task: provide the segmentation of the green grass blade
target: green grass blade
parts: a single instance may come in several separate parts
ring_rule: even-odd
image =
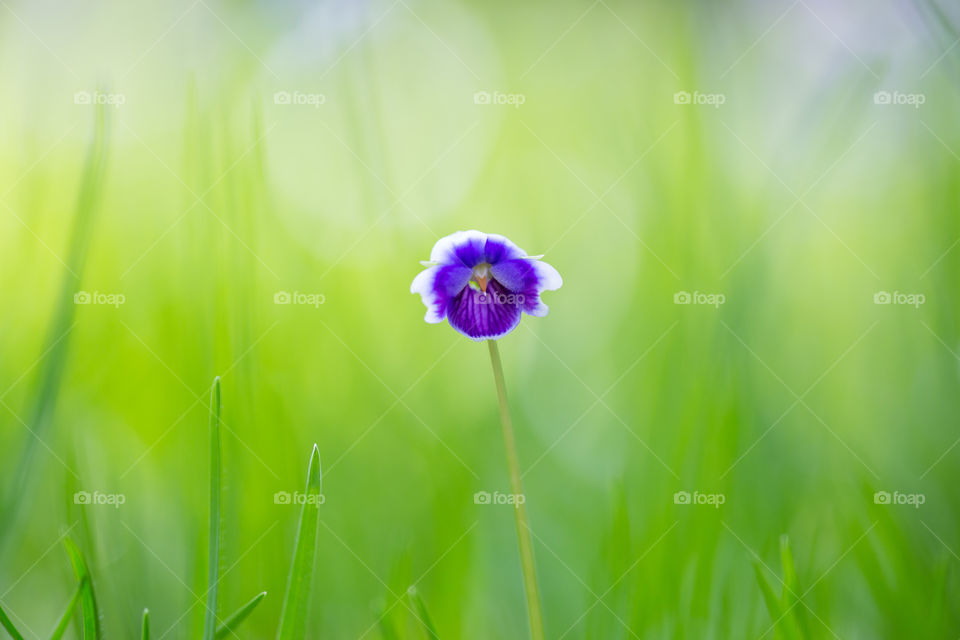
[[[218,640],[225,637],[236,629],[253,611],[264,598],[267,592],[261,592],[244,605],[227,619],[223,624],[218,627],[215,638]]]
[[[381,634],[382,640],[400,640],[395,624],[390,615],[390,611],[384,607],[380,614],[377,624]]]
[[[149,625],[149,610],[144,608],[142,619],[141,636],[141,640],[149,640],[150,636]]]
[[[51,640],[59,640],[64,634],[75,611],[77,603],[83,590],[84,584],[80,583],[76,588],[68,603],[67,607],[58,624],[51,636]]]
[[[796,601],[798,590],[798,581],[795,566],[787,535],[780,536],[780,550],[781,562],[783,570],[783,581],[784,585],[783,594],[783,601],[788,607]]]
[[[221,393],[220,377],[215,377],[211,393],[209,430],[210,446],[210,497],[209,530],[208,581],[207,599],[203,639],[214,640],[216,634],[217,620],[216,612],[217,608],[220,538],[221,500],[221,460],[220,437]]]
[[[24,637],[18,631],[2,607],[0,605],[0,623],[13,640],[24,640]]]
[[[797,608],[792,602],[788,603],[786,598],[793,598],[786,589],[782,589],[782,593],[779,597],[776,590],[766,576],[763,565],[758,562],[753,562],[757,581],[760,587],[771,621],[774,626],[775,637],[791,640],[799,640],[804,637],[799,628],[796,616]]]
[[[301,509],[294,554],[291,565],[286,594],[282,609],[280,625],[277,636],[278,640],[299,640],[305,637],[306,623],[314,561],[316,550],[319,521],[319,500],[311,497],[321,494],[322,482],[321,464],[318,447],[315,443],[311,456],[308,470],[304,502]]]
[[[428,612],[424,602],[417,591],[415,587],[411,587],[407,592],[416,609],[418,617],[426,632],[427,636],[430,640],[440,640],[435,626]]]
[[[782,614],[780,600],[764,573],[762,565],[758,562],[754,562],[754,568],[758,585],[759,585],[769,614],[772,622],[778,620]]]
[[[82,636],[83,640],[100,640],[100,628],[98,610],[91,576],[86,562],[78,546],[68,537],[63,540],[72,565],[76,579],[81,583],[81,608],[83,616],[83,631]]]
[[[782,600],[785,611],[790,610],[790,623],[794,625],[793,632],[802,637],[807,637],[805,620],[802,609],[799,605],[799,598],[801,590],[794,560],[787,535],[782,535],[780,539],[780,552],[783,571],[783,581],[785,586],[782,592]]]
[[[17,466],[10,476],[6,476],[0,498],[0,513],[4,514],[5,526],[0,528],[0,544],[4,550],[19,527],[15,526],[25,496],[29,495],[27,488],[30,478],[36,475],[32,469],[40,443],[47,440],[49,430],[53,428],[52,417],[64,373],[75,320],[76,306],[72,300],[85,264],[94,219],[99,207],[100,194],[103,186],[109,133],[107,107],[99,104],[95,111],[94,134],[88,150],[71,229],[67,272],[63,274],[53,317],[47,328],[47,344],[52,346],[40,366],[32,403],[28,410],[26,422],[34,433],[27,438],[22,452],[14,458]]]

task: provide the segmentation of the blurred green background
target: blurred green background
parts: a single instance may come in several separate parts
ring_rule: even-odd
[[[428,325],[409,285],[437,238],[464,228],[502,233],[562,272],[564,288],[548,294],[549,317],[527,319],[501,342],[550,638],[954,638],[960,634],[958,384],[959,13],[930,1],[548,2],[116,2],[2,2],[0,7],[0,274],[0,459],[4,500],[0,520],[0,602],[28,638],[48,636],[74,587],[61,538],[75,538],[90,559],[107,638],[135,637],[142,608],[150,607],[156,638],[198,637],[206,582],[208,392],[214,375],[224,378],[224,518],[221,607],[226,615],[262,589],[269,594],[238,635],[271,638],[279,615],[299,512],[273,495],[302,489],[313,442],[323,458],[324,491],[309,635],[315,638],[425,637],[400,599],[415,584],[444,638],[523,638],[527,630],[512,508],[474,503],[475,491],[509,491],[487,350],[442,325]],[[786,580],[796,603],[776,626],[760,585],[781,589]],[[123,496],[123,505],[75,504],[80,491]],[[278,292],[316,294],[317,304],[274,304]],[[797,579],[788,577],[778,547],[788,535]],[[676,492],[722,497],[723,505],[687,504]]]

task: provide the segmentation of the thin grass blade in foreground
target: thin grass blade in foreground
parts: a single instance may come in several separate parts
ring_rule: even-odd
[[[408,591],[408,595],[416,608],[418,615],[427,635],[430,640],[440,640],[435,626],[428,612],[425,604],[415,587],[411,587]]]
[[[63,540],[72,565],[76,579],[80,582],[81,596],[81,608],[83,617],[82,636],[83,640],[100,640],[100,628],[98,611],[91,576],[86,562],[79,547],[68,537]]]
[[[783,586],[780,597],[764,573],[764,566],[758,561],[754,562],[755,574],[773,625],[768,630],[774,630],[775,638],[781,638],[785,640],[801,640],[807,637],[802,620],[798,616],[797,605],[799,601],[797,596],[798,582],[793,559],[787,537],[782,535],[780,543],[781,562],[784,576],[782,580]]]
[[[84,584],[78,584],[68,604],[66,609],[59,622],[52,634],[50,640],[59,640],[65,632],[73,615],[82,592]]]
[[[219,626],[214,637],[219,640],[234,632],[237,627],[247,618],[264,598],[267,592],[261,592],[253,598]]]
[[[23,636],[18,631],[2,607],[0,605],[0,624],[14,640],[24,640]]]
[[[32,403],[25,420],[33,434],[27,434],[23,451],[17,458],[17,465],[11,476],[5,476],[0,507],[8,526],[0,527],[0,541],[3,549],[10,542],[11,534],[19,529],[15,524],[23,497],[29,494],[27,483],[38,447],[46,439],[67,359],[70,336],[75,320],[76,307],[74,299],[86,259],[93,221],[98,208],[104,179],[109,131],[106,106],[99,104],[95,111],[95,126],[85,165],[74,215],[69,252],[67,259],[67,272],[63,274],[52,320],[47,329],[47,344],[51,345],[42,365]]]
[[[220,543],[221,498],[221,463],[220,436],[221,390],[220,378],[216,376],[211,392],[210,420],[209,425],[210,451],[210,497],[209,530],[208,581],[207,599],[203,639],[214,640],[216,634],[217,616],[216,618]]]
[[[322,486],[322,476],[319,450],[315,443],[310,459],[304,501],[302,507],[286,594],[282,609],[280,625],[277,636],[278,640],[300,640],[305,637],[306,623],[319,523],[319,498]]]
[[[150,636],[149,625],[149,609],[144,609],[142,618],[141,635],[141,640],[149,640]]]

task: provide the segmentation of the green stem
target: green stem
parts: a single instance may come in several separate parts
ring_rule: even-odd
[[[518,500],[514,510],[525,589],[531,636],[532,640],[544,640],[545,634],[538,585],[536,575],[531,535],[524,500]],[[496,340],[487,340],[491,359],[498,398],[499,410],[510,476],[511,491],[516,496],[524,495],[514,433],[507,400],[502,364]]]

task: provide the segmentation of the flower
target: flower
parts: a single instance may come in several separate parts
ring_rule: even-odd
[[[458,232],[438,240],[431,252],[430,261],[422,263],[427,269],[417,275],[411,285],[411,293],[419,294],[427,309],[424,321],[438,324],[446,318],[454,329],[475,341],[500,339],[519,324],[522,313],[541,317],[547,315],[548,307],[539,299],[542,291],[559,289],[563,282],[555,268],[539,260],[540,256],[530,256],[504,236],[472,230]]]

